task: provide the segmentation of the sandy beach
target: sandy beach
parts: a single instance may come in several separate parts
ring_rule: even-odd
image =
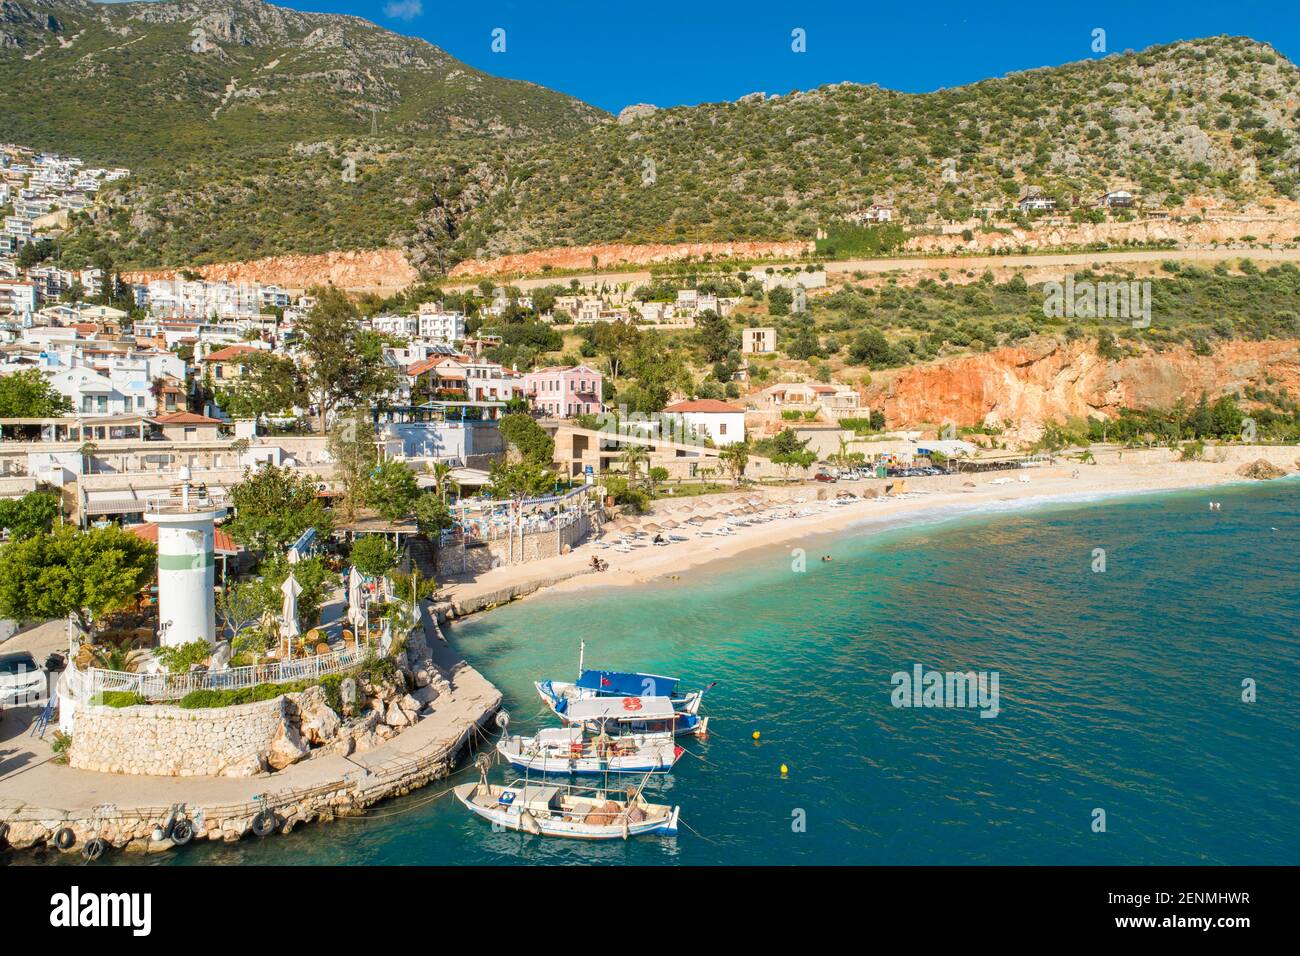
[[[705,507],[715,496],[659,500],[649,515],[628,518],[614,517],[600,537],[590,539],[563,556],[525,564],[495,568],[468,580],[448,580],[439,595],[462,615],[538,591],[627,586],[667,579],[707,564],[724,561],[749,550],[780,545],[797,548],[799,540],[836,532],[869,533],[894,527],[903,522],[993,512],[1056,502],[1096,500],[1107,497],[1201,488],[1246,481],[1236,470],[1242,465],[1263,457],[1292,474],[1297,470],[1300,446],[1225,446],[1207,452],[1208,461],[1181,462],[1171,449],[1093,449],[1098,462],[1085,464],[1060,459],[1052,466],[1012,471],[906,479],[905,493],[885,495],[885,480],[747,487],[723,493],[723,497],[762,498],[756,508],[789,516],[734,528],[725,538],[700,533],[724,524],[721,519],[664,532],[686,538],[661,547],[651,544],[652,533],[633,539],[632,547],[619,550],[620,528],[692,517],[683,506]],[[589,567],[594,554],[609,564],[608,570],[595,574]],[[845,492],[859,497],[841,506],[830,502]]]

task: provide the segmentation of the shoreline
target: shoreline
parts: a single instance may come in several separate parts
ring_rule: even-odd
[[[739,528],[729,537],[700,537],[697,531],[682,530],[691,539],[660,547],[648,545],[620,554],[590,538],[566,555],[538,562],[492,569],[472,580],[450,583],[439,595],[440,616],[463,617],[541,593],[557,593],[662,583],[682,574],[737,557],[743,553],[837,533],[860,533],[867,528],[884,532],[913,523],[985,516],[1043,506],[1256,483],[1236,473],[1240,465],[1264,457],[1295,475],[1300,446],[1227,446],[1224,461],[1180,462],[1169,448],[1100,451],[1097,464],[1070,463],[1017,471],[907,479],[906,493],[862,499],[843,506],[828,504],[838,493],[881,493],[886,482],[876,479],[853,482],[745,488],[742,493],[783,500],[788,496],[807,496],[807,502],[787,506],[816,510],[815,514]],[[673,506],[700,499],[658,499],[651,513],[636,519],[639,524],[660,521],[672,514]],[[594,574],[588,564],[596,554],[609,563],[609,570]],[[615,540],[623,519],[614,519],[602,540]],[[1010,477],[1010,483],[992,484],[996,480]]]

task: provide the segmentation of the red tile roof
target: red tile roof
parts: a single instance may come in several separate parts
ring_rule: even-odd
[[[149,420],[159,424],[168,425],[191,425],[206,424],[221,425],[225,423],[220,420],[187,411],[181,411],[152,417]]]
[[[219,553],[236,554],[239,550],[239,546],[230,535],[219,528],[214,528],[214,550]],[[147,523],[128,526],[127,529],[142,539],[156,544],[158,540],[158,525]]]
[[[406,374],[413,376],[418,376],[430,370],[443,360],[443,357],[429,358],[408,365],[406,369]]]
[[[670,413],[726,413],[739,414],[743,413],[743,409],[720,401],[708,399],[684,401],[666,407],[664,411]]]
[[[204,361],[227,361],[235,359],[240,356],[255,352],[263,351],[252,346],[236,344],[220,349],[205,356]]]

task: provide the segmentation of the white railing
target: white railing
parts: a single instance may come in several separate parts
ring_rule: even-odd
[[[363,660],[370,650],[365,645],[320,655],[279,662],[209,671],[193,671],[183,674],[119,672],[90,668],[81,673],[78,690],[90,701],[103,692],[129,692],[139,694],[151,700],[171,700],[178,699],[195,690],[238,690],[268,683],[285,683],[315,679],[347,669]]]

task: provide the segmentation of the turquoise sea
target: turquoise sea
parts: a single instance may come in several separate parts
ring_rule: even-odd
[[[513,730],[545,724],[531,680],[574,675],[580,637],[587,638],[587,665],[680,675],[688,687],[720,681],[705,703],[714,730],[708,741],[691,740],[675,773],[654,785],[663,802],[679,803],[687,829],[678,837],[597,845],[499,834],[432,789],[387,803],[360,820],[308,826],[287,836],[218,847],[198,846],[157,863],[488,864],[1300,864],[1300,588],[1300,483],[1285,482],[1046,506],[883,529],[867,525],[836,535],[791,543],[808,551],[807,571],[794,572],[789,547],[774,548],[647,587],[539,596],[457,625],[450,639],[504,692]],[[1001,711],[989,720],[973,709],[904,709],[891,705],[891,675],[917,664],[943,671],[997,671]],[[1242,702],[1244,680],[1255,681],[1257,700]],[[1093,571],[1096,548],[1105,549],[1105,571]],[[1105,810],[1105,832],[1093,832],[1096,809]]]

